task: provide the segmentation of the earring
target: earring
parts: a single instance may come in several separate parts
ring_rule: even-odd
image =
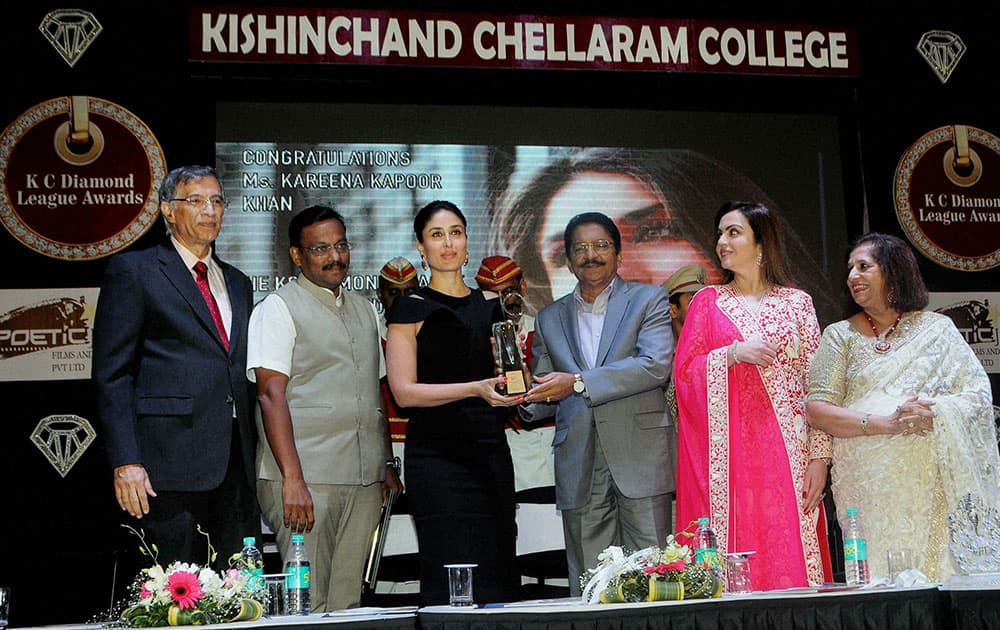
[[[759,251],[756,258],[756,264],[758,267],[762,267],[763,263],[763,259],[762,252]]]
[[[421,266],[424,271],[427,271],[428,267],[426,259],[422,253],[421,256]]]
[[[469,259],[468,254],[463,264],[463,266],[467,266],[469,262]]]
[[[887,294],[886,299],[887,303],[890,307],[894,307],[894,294],[892,290],[890,290]]]

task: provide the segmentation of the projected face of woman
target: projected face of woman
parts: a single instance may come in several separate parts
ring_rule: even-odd
[[[709,272],[709,281],[718,281],[712,262],[698,248],[682,238],[671,226],[672,213],[646,185],[626,175],[594,172],[584,172],[574,177],[553,195],[545,209],[537,239],[537,245],[551,286],[553,299],[557,299],[573,290],[576,279],[567,267],[563,237],[565,228],[570,219],[577,214],[590,211],[602,212],[613,220],[621,233],[622,240],[621,263],[617,272],[625,279],[659,285],[679,267],[693,263],[702,265]]]

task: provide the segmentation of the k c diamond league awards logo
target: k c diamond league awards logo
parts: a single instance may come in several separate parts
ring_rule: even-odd
[[[895,207],[900,224],[912,244],[927,257],[942,266],[959,271],[983,271],[1000,266],[1000,139],[987,131],[966,125],[955,124],[931,130],[918,139],[902,156],[897,166],[894,187]]]
[[[155,188],[166,174],[165,158],[153,133],[140,119],[117,104],[94,97],[76,95],[52,99],[33,106],[9,125],[0,137],[0,222],[23,245],[44,255],[64,260],[91,260],[110,255],[132,244],[153,225],[159,214]]]
[[[87,420],[77,415],[53,415],[42,419],[31,434],[31,440],[63,478],[80,458],[96,437],[96,432]]]
[[[78,9],[62,9],[48,13],[43,19],[39,26],[39,30],[62,57],[70,67],[74,66],[86,50],[101,32],[103,28],[94,15],[90,12]]]

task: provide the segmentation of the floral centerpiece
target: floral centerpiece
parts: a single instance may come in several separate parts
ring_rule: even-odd
[[[692,561],[691,547],[680,542],[678,536],[692,537],[690,533],[683,532],[676,535],[669,535],[664,548],[650,547],[631,553],[618,546],[607,547],[598,557],[598,565],[586,571],[580,578],[584,601],[590,604],[691,599],[721,597],[723,586],[718,570]]]
[[[217,556],[209,541],[209,562],[203,567],[192,563],[174,562],[164,567],[157,562],[158,549],[155,544],[147,545],[143,532],[126,525],[122,525],[140,538],[142,554],[152,559],[153,565],[141,570],[130,588],[129,602],[120,616],[121,622],[130,627],[154,627],[219,623],[235,621],[252,621],[260,618],[263,611],[264,588],[253,582],[250,575],[240,570],[238,553],[230,561],[230,568],[219,573],[207,566]],[[199,533],[207,536],[199,527]]]

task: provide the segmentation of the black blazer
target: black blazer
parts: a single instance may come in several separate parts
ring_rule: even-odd
[[[233,312],[228,354],[192,275],[168,238],[157,247],[115,255],[108,263],[96,310],[93,339],[93,379],[96,389],[98,414],[111,467],[134,463],[143,464],[156,491],[207,491],[220,485],[227,470],[233,426],[238,426],[245,473],[251,488],[255,487],[254,461],[256,438],[251,402],[251,385],[246,376],[247,327],[252,305],[252,286],[247,276],[231,265],[215,259],[222,267]]]

